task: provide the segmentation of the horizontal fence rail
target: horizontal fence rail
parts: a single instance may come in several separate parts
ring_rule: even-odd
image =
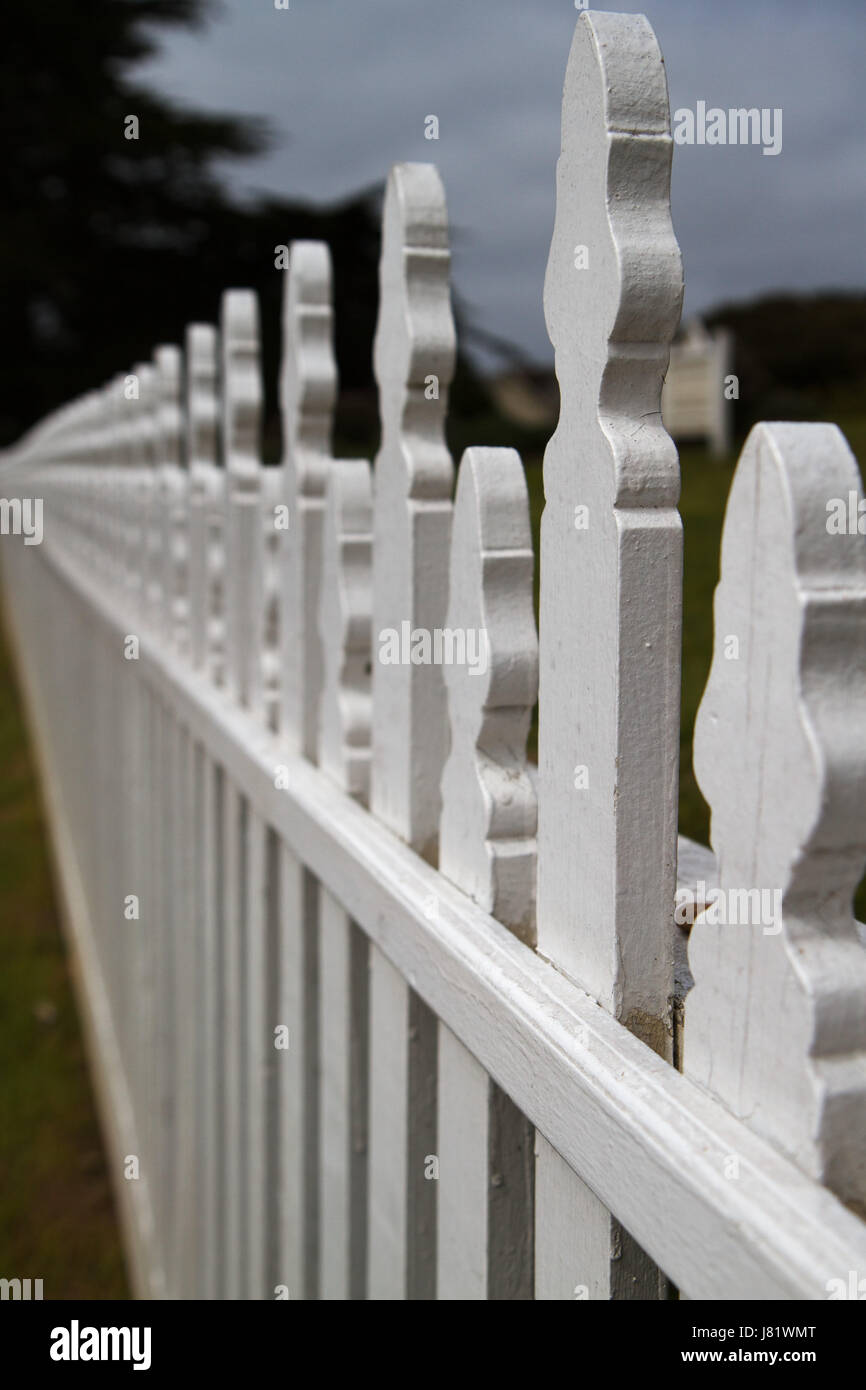
[[[6,606],[43,780],[68,936],[137,1293],[163,1299],[831,1299],[866,1267],[866,958],[850,904],[866,858],[866,555],[861,536],[827,527],[827,498],[861,495],[856,462],[835,426],[760,424],[748,438],[736,471],[724,527],[713,662],[695,733],[695,770],[712,812],[712,852],[677,837],[681,589],[678,457],[658,410],[682,296],[681,261],[670,218],[670,119],[663,59],[645,18],[585,11],[578,20],[565,85],[556,215],[544,299],[561,395],[560,421],[545,453],[538,634],[526,475],[513,449],[469,448],[455,469],[444,434],[455,357],[445,193],[432,165],[396,165],[387,181],[375,363],[383,433],[377,459],[334,459],[331,438],[337,390],[329,251],[320,243],[292,244],[284,291],[281,464],[262,466],[258,303],[252,291],[227,290],[219,318],[43,421],[0,461],[0,489],[19,533],[0,544]],[[539,767],[526,759],[535,702],[539,710]]]

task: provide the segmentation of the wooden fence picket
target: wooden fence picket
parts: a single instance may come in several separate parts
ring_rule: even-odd
[[[188,470],[181,467],[182,443],[181,393],[182,385],[182,354],[177,347],[166,345],[157,349],[154,355],[155,377],[157,394],[156,425],[158,435],[160,507],[162,522],[160,549],[162,571],[160,589],[162,605],[161,625],[170,643],[182,646],[186,640],[188,623],[186,588],[187,508]]]
[[[712,810],[711,838],[719,866],[719,895],[690,930],[689,961],[696,984],[686,1000],[685,1070],[848,1204],[866,1212],[866,956],[857,935],[851,903],[866,860],[866,753],[860,731],[866,720],[866,552],[857,529],[831,527],[832,499],[863,501],[857,461],[835,425],[767,424],[753,428],[736,469],[724,526],[720,579],[715,598],[715,645],[713,662],[695,728],[695,773]]]
[[[366,1282],[366,1096],[357,1094],[368,1072],[365,1049],[368,958],[365,941],[346,910],[326,889],[320,889],[320,993],[319,1014],[321,1213],[320,1297],[327,1299],[364,1298]],[[326,489],[319,618],[323,671],[318,741],[320,766],[342,789],[365,805],[368,801],[371,727],[372,483],[366,460],[332,462]]]
[[[212,635],[213,607],[211,563],[211,547],[215,538],[213,533],[214,511],[219,517],[222,476],[218,467],[218,409],[217,390],[219,347],[216,327],[208,324],[193,324],[187,328],[185,350],[186,369],[185,392],[186,451],[189,473],[189,563],[190,655],[194,669],[201,670],[208,666],[209,644]]]
[[[565,84],[555,223],[545,285],[545,311],[561,392],[561,414],[544,459],[545,506],[541,534],[538,884],[538,949],[662,1056],[670,1056],[678,746],[681,552],[677,453],[660,420],[660,392],[683,293],[680,255],[670,222],[669,188],[672,147],[663,59],[646,18],[590,12],[578,19]],[[539,1138],[537,1277],[539,1298],[651,1297],[653,1273],[644,1257],[545,1141]]]
[[[448,231],[444,193],[438,173],[431,165],[407,164],[393,167],[386,191],[380,271],[380,305],[373,359],[379,391],[382,437],[374,474],[373,712],[371,803],[373,814],[425,858],[435,863],[440,802],[439,786],[446,745],[446,708],[441,668],[404,661],[403,648],[417,630],[429,634],[444,624],[453,465],[443,436],[447,394],[454,368],[455,338],[450,302]],[[427,1169],[435,1156],[436,1072],[436,1023],[421,999],[373,953],[371,967],[370,1287],[374,1297],[431,1297],[435,1281],[435,1184]],[[405,1163],[406,1203],[403,1210],[377,1188],[396,1181]],[[389,662],[383,645],[388,639],[400,641],[398,660]]]
[[[511,450],[471,449],[465,452],[458,474],[450,559],[449,601],[446,627],[463,658],[445,666],[452,745],[443,771],[439,870],[527,944],[534,944],[536,795],[526,768],[526,742],[538,685],[538,657],[533,605],[533,555],[525,475],[520,457]],[[532,1225],[532,1127],[449,1029],[440,1023],[438,1097],[438,1287],[454,1299],[529,1298],[533,1296]]]
[[[272,1209],[272,1195],[269,1190],[267,1160],[269,1137],[268,1082],[273,1060],[272,1031],[267,1013],[268,983],[270,970],[268,920],[269,900],[274,888],[269,876],[271,869],[268,852],[269,828],[266,821],[253,806],[247,804],[245,819],[244,874],[244,990],[243,1015],[245,1022],[243,1086],[245,1090],[244,1119],[244,1163],[247,1272],[244,1296],[256,1299],[271,1297],[267,1283],[267,1245]]]
[[[144,539],[141,557],[142,579],[142,624],[151,630],[159,630],[161,591],[161,544],[162,536],[158,471],[159,461],[159,436],[156,419],[155,406],[157,395],[155,368],[151,363],[144,362],[136,365],[133,372],[137,385],[143,441],[143,457],[146,473]]]
[[[192,912],[194,935],[196,998],[193,1035],[196,1074],[194,1167],[196,1175],[194,1208],[196,1268],[189,1273],[190,1296],[216,1297],[218,1293],[221,1134],[219,1129],[220,971],[219,904],[217,890],[219,840],[218,829],[218,770],[202,746],[191,745],[191,818],[194,836]],[[189,472],[188,512],[189,658],[193,670],[215,676],[220,642],[214,569],[214,551],[219,548],[224,530],[224,472],[219,468],[218,335],[214,325],[196,324],[188,326],[185,341],[184,419],[186,460]]]

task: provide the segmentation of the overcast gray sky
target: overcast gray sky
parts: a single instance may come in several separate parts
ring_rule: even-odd
[[[395,160],[434,160],[444,177],[452,229],[455,284],[481,326],[507,337],[537,359],[551,358],[540,301],[551,231],[562,83],[577,11],[572,0],[290,0],[290,10],[276,10],[273,0],[223,0],[222,15],[203,33],[170,33],[160,58],[146,70],[154,86],[195,106],[264,115],[280,139],[268,157],[231,168],[230,179],[241,190],[266,189],[290,198],[327,203],[383,179]],[[774,289],[865,288],[866,164],[862,92],[866,67],[866,4],[861,0],[669,0],[635,5],[619,0],[604,8],[647,13],[665,54],[672,110],[705,100],[709,106],[783,108],[783,148],[777,157],[764,156],[759,146],[676,146],[674,158],[673,215],[686,266],[686,315],[733,297],[738,299]],[[432,113],[440,119],[439,142],[424,139],[424,121]]]

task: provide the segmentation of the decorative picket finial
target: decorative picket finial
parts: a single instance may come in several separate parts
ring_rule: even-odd
[[[161,464],[179,467],[182,462],[182,425],[181,402],[182,355],[179,347],[172,345],[162,345],[154,351],[154,364],[156,372],[157,408],[157,426]]]
[[[217,655],[214,649],[219,639],[215,594],[219,576],[214,573],[217,557],[214,552],[221,539],[218,517],[223,518],[221,475],[217,467],[219,406],[218,401],[219,343],[215,325],[193,324],[186,329],[186,450],[190,475],[190,537],[190,614],[191,656],[194,668],[214,667]]]
[[[664,63],[652,30],[644,16],[592,12],[578,19],[565,82],[555,224],[545,284],[545,312],[561,393],[560,421],[545,453],[541,559],[539,779],[538,946],[658,1051],[668,1054],[676,832],[681,558],[677,453],[660,417],[660,392],[681,307],[682,263],[670,221],[669,188],[672,147]]]
[[[107,523],[109,533],[107,539],[107,556],[112,580],[120,591],[125,587],[127,572],[126,539],[126,509],[129,487],[128,463],[129,459],[124,396],[124,374],[117,373],[107,387],[107,403],[110,424],[108,432],[106,461],[109,468]]]
[[[676,508],[679,480],[676,450],[660,419],[660,395],[682,299],[682,265],[670,218],[671,137],[664,63],[652,28],[642,15],[583,12],[577,22],[564,85],[561,152],[557,168],[555,221],[543,300],[560,389],[560,419],[544,456],[545,507],[541,526],[537,943],[539,950],[657,1053],[673,1057],[673,953],[680,683],[681,525]],[[577,1285],[599,1298],[658,1298],[658,1271],[546,1142],[539,1138],[536,1184],[540,1238],[536,1244],[536,1296],[542,1300],[572,1297]]]
[[[391,170],[385,200],[380,277],[380,306],[374,353],[375,372],[379,388],[382,440],[375,468],[374,621],[374,716],[372,802],[374,813],[429,860],[435,859],[440,805],[439,784],[446,751],[446,706],[441,667],[402,661],[386,664],[379,658],[379,645],[394,633],[408,635],[407,646],[418,629],[429,636],[443,623],[447,598],[447,559],[450,531],[453,464],[443,436],[448,389],[453,373],[456,348],[449,284],[450,260],[445,196],[438,172],[431,164],[399,164]]]
[[[219,348],[217,328],[212,324],[197,323],[188,326],[185,339],[186,359],[186,418],[186,434],[185,451],[191,473],[200,465],[207,467],[216,466],[218,457],[218,418],[217,391],[219,368]]]
[[[366,805],[369,793],[371,702],[372,526],[372,483],[370,465],[366,460],[334,460],[327,485],[323,546],[323,576],[320,597],[319,624],[324,663],[318,747],[318,765],[345,790]]]
[[[281,736],[297,751],[314,761],[317,755],[318,717],[323,668],[318,622],[324,494],[330,462],[334,407],[337,393],[337,371],[333,348],[332,281],[330,253],[325,243],[301,241],[291,243],[283,312],[283,357],[280,382],[284,449],[284,495],[289,508],[289,529],[284,545],[285,572],[280,615],[281,672]]]
[[[131,443],[128,427],[129,423],[125,406],[125,390],[126,376],[123,372],[115,374],[110,385],[113,426],[111,460],[116,467],[126,468],[131,460]]]
[[[696,985],[686,999],[685,1070],[846,1201],[866,1212],[866,957],[856,935],[851,901],[866,858],[866,551],[856,526],[837,535],[828,512],[833,501],[862,503],[858,467],[839,429],[830,425],[762,424],[751,431],[735,475],[724,525],[720,582],[715,595],[715,646],[712,668],[696,722],[694,756],[697,779],[712,809],[711,840],[718,859],[720,896],[692,927],[688,954]]]
[[[526,740],[537,693],[538,655],[533,606],[533,554],[525,474],[519,454],[509,449],[471,448],[464,453],[458,476],[451,543],[449,599],[446,632],[453,649],[445,664],[452,746],[443,772],[440,832],[440,870],[495,918],[534,945],[536,795],[526,767]]]
[[[538,660],[533,604],[533,554],[526,481],[520,456],[511,449],[467,448],[458,473],[451,538],[449,600],[442,646],[451,736],[450,751],[442,774],[439,871],[529,945],[534,945],[536,795],[526,766],[526,740],[537,690]],[[533,1187],[531,1177],[534,1149],[533,1127],[451,1031],[440,1024],[438,1031],[437,1121],[436,1148],[441,1164],[437,1193],[437,1262],[439,1285],[456,1298],[523,1298],[532,1297]]]
[[[115,381],[114,377],[104,383],[100,391],[101,403],[98,440],[94,455],[93,461],[101,467],[110,465],[113,456],[114,442],[114,393]]]
[[[311,241],[296,241],[291,244],[283,305],[283,357],[280,380],[285,462],[292,476],[295,492],[305,496],[323,496],[325,491],[337,392],[337,371],[333,345],[332,276],[330,253],[327,243]]]
[[[164,577],[162,571],[162,516],[158,470],[160,458],[160,437],[157,418],[158,397],[156,369],[152,363],[142,362],[135,365],[133,374],[136,380],[138,393],[135,409],[139,424],[142,507],[141,596],[144,618],[151,624],[156,623],[159,615]]]
[[[245,476],[253,485],[258,478],[262,399],[259,343],[260,339],[258,303],[255,291],[242,289],[224,291],[221,306],[221,350],[222,440],[226,470],[238,479]]]
[[[260,658],[263,614],[260,610],[262,553],[259,445],[263,394],[260,369],[258,300],[254,291],[237,289],[224,292],[221,307],[221,347],[222,441],[226,472],[226,657],[227,683],[233,697],[242,705],[256,706],[261,686]]]
[[[138,588],[141,559],[142,491],[142,462],[139,437],[140,425],[138,402],[131,398],[131,372],[123,372],[118,375],[116,401],[117,417],[118,461],[122,469],[119,504],[119,555],[121,581],[131,613],[137,614],[139,599]]]
[[[169,640],[180,644],[185,641],[187,623],[186,496],[186,471],[181,472],[183,431],[181,400],[183,362],[180,348],[165,344],[155,350],[154,357],[157,398],[156,424],[160,470],[159,489],[163,528],[162,550],[163,582],[163,631]]]

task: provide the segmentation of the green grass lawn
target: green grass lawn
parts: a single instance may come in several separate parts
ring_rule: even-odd
[[[62,938],[48,860],[43,815],[4,632],[0,631],[0,915],[0,1271],[0,1277],[42,1279],[44,1299],[116,1299],[129,1297],[112,1197]]]

